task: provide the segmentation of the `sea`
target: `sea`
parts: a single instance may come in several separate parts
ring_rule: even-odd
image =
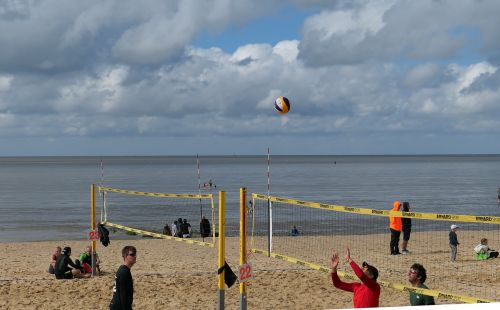
[[[198,156],[166,156],[94,157],[0,157],[0,242],[14,242],[56,240],[85,240],[88,233],[90,217],[90,192],[91,184],[129,190],[169,193],[210,193],[226,192],[228,224],[235,224],[238,220],[240,187],[245,187],[248,193],[258,193],[309,201],[321,202],[355,207],[386,210],[391,209],[393,200],[410,201],[413,211],[452,214],[500,216],[500,205],[497,198],[497,191],[500,186],[500,155],[336,156],[297,156],[271,155],[269,162],[267,155],[259,156]],[[134,221],[141,227],[153,226],[161,229],[162,222],[171,222],[178,217],[188,217],[193,222],[199,221],[199,208],[193,203],[184,202],[173,211],[166,211],[166,202],[115,194],[107,203],[114,208],[107,214],[120,222]],[[97,212],[103,207],[98,194]],[[203,186],[211,181],[213,187]]]

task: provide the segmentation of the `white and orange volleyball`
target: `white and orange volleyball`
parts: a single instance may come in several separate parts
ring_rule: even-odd
[[[290,101],[285,97],[281,96],[277,98],[274,103],[275,109],[281,114],[285,114],[289,112],[290,110]]]

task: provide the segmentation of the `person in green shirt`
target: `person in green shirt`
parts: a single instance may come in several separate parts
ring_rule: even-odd
[[[415,263],[411,267],[408,273],[408,279],[412,286],[418,288],[429,289],[424,283],[426,279],[426,270],[421,264]],[[413,291],[409,291],[409,297],[411,306],[426,305],[436,305],[433,297],[417,293]]]
[[[92,246],[88,245],[83,253],[81,253],[79,259],[84,268],[86,274],[87,273],[92,273]],[[95,253],[96,259],[95,264],[96,262],[96,271],[99,276],[101,272],[100,267],[100,261],[99,257],[97,253]]]

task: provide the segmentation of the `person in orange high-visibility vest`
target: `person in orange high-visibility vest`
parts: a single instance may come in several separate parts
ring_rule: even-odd
[[[402,221],[401,217],[397,216],[390,216],[389,218],[390,222],[390,226],[389,226],[391,234],[390,249],[390,254],[392,255],[396,255],[401,254],[399,250],[399,242],[402,229]],[[400,211],[401,205],[402,204],[398,201],[394,201],[392,211]]]

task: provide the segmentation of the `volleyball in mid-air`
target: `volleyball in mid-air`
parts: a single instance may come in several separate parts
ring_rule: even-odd
[[[274,106],[275,104],[275,109],[281,114],[285,114],[289,112],[290,108],[290,102],[286,97],[280,96],[275,101]]]

